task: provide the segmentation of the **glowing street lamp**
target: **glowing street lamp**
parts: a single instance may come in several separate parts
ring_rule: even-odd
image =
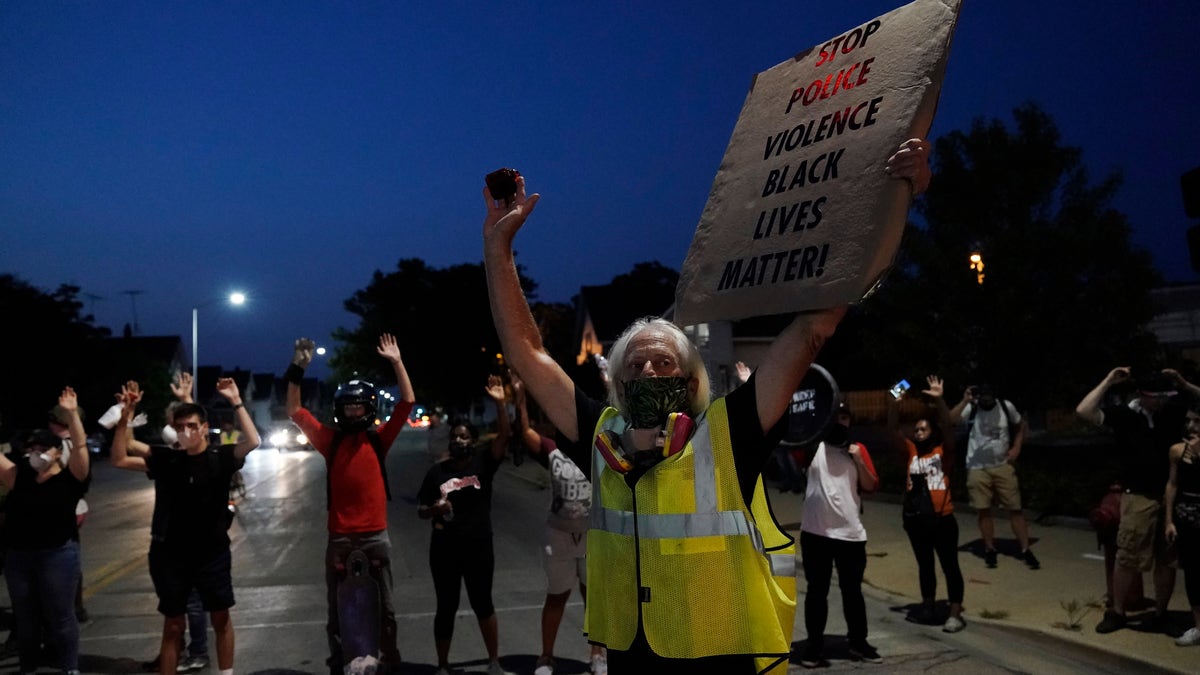
[[[978,250],[974,250],[969,257],[969,267],[971,270],[976,272],[977,283],[981,285],[984,281],[985,276],[984,271],[984,264],[981,253]]]
[[[197,353],[198,347],[198,308],[210,305],[220,299],[215,299],[195,305],[192,310],[192,365],[193,397],[198,397],[198,357]],[[245,304],[247,300],[246,294],[240,292],[233,292],[224,299],[233,306],[240,306]]]

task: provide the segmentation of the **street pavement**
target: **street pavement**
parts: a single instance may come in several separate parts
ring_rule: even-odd
[[[838,636],[845,633],[835,584],[831,593],[827,656],[832,670],[875,670],[887,672],[1171,673],[1200,673],[1200,649],[1176,647],[1170,637],[1129,629],[1101,637],[1092,630],[1101,612],[1094,607],[1081,617],[1070,617],[1062,603],[1099,601],[1104,594],[1104,572],[1092,532],[1075,524],[1032,525],[1042,570],[1029,570],[1016,558],[1002,555],[998,569],[989,570],[972,550],[978,535],[973,515],[959,508],[961,562],[967,584],[965,604],[966,631],[952,635],[905,621],[905,612],[918,598],[915,562],[900,523],[899,506],[883,496],[865,502],[864,518],[869,535],[866,585],[871,641],[885,658],[882,666],[850,661]],[[322,564],[325,539],[325,482],[323,460],[313,452],[282,452],[263,447],[250,455],[244,472],[248,489],[231,532],[237,605],[232,612],[237,642],[236,669],[243,673],[293,675],[325,673],[325,595]],[[142,474],[117,470],[102,461],[95,465],[89,516],[81,535],[84,567],[85,603],[92,619],[81,630],[82,670],[92,673],[134,673],[157,652],[161,620],[145,563],[154,490]],[[502,666],[513,673],[531,673],[540,650],[540,616],[545,589],[540,554],[543,524],[549,497],[544,470],[531,460],[517,466],[506,460],[497,477],[493,506],[496,564],[493,599],[499,616]],[[428,563],[429,523],[416,517],[415,493],[429,464],[424,431],[405,430],[388,458],[394,501],[388,506],[403,673],[430,675],[436,670],[431,625],[435,603]],[[583,608],[578,595],[571,596],[556,645],[560,673],[585,673],[589,648],[581,637]],[[463,593],[450,660],[464,672],[484,672],[486,651]],[[801,496],[771,491],[777,519],[797,535]],[[1180,628],[1189,619],[1181,577],[1170,606]],[[797,655],[805,637],[802,609],[797,614],[793,646]],[[7,589],[0,589],[0,630],[9,623]],[[0,672],[15,672],[15,659],[0,661]],[[1003,519],[997,522],[998,536],[1011,536]],[[1064,625],[1078,619],[1078,631]]]

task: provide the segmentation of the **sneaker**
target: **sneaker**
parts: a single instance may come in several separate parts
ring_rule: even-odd
[[[179,662],[176,669],[176,673],[192,673],[209,667],[210,663],[209,658],[205,655],[188,655]]]
[[[1036,570],[1040,569],[1040,562],[1033,553],[1031,549],[1027,549],[1022,554],[1022,558],[1026,565],[1032,570]]]
[[[1181,636],[1175,640],[1175,644],[1179,646],[1195,646],[1200,645],[1200,628],[1194,627],[1189,629]]]
[[[849,652],[851,658],[860,660],[871,663],[882,663],[882,658],[874,647],[865,641],[850,643]]]
[[[554,671],[554,662],[553,658],[544,656],[538,658],[533,675],[553,675]]]
[[[602,653],[592,655],[589,666],[590,672],[594,675],[608,675],[607,662],[606,654]]]
[[[1096,632],[1102,634],[1110,633],[1123,628],[1126,626],[1127,620],[1125,616],[1110,610],[1105,612],[1102,620],[1095,628]]]
[[[942,630],[947,633],[956,633],[964,629],[966,625],[964,620],[959,617],[950,616],[943,625]]]
[[[987,568],[992,569],[996,568],[998,563],[998,555],[996,549],[989,549],[984,551],[984,559]]]
[[[512,675],[503,669],[498,661],[491,661],[486,672],[489,675]]]

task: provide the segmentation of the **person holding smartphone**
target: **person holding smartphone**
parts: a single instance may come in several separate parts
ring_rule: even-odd
[[[949,470],[954,464],[951,456],[953,441],[948,409],[943,397],[943,381],[931,374],[927,379],[928,388],[921,393],[933,401],[933,411],[925,411],[915,420],[911,438],[900,431],[899,404],[904,395],[893,400],[888,408],[888,428],[894,443],[906,455],[907,477],[902,513],[903,525],[918,564],[918,574],[922,603],[908,618],[915,622],[925,624],[935,623],[935,606],[937,583],[934,561],[935,553],[946,580],[950,613],[943,625],[943,631],[950,633],[961,631],[966,626],[961,616],[965,585],[958,559],[959,532],[950,492]]]

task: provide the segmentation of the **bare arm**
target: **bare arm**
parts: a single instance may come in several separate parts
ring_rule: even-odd
[[[1178,466],[1185,451],[1192,445],[1200,445],[1200,441],[1195,437],[1189,437],[1182,442],[1174,445],[1169,449],[1170,462],[1168,479],[1164,493],[1164,534],[1168,542],[1173,542],[1177,536],[1177,530],[1173,520],[1173,510],[1177,494],[1177,482]]]
[[[123,469],[146,472],[148,469],[145,457],[129,455],[127,451],[132,434],[129,424],[134,415],[137,403],[141,400],[142,395],[135,382],[130,381],[123,387],[122,396],[123,407],[114,431],[114,439],[112,444],[110,461],[113,466]]]
[[[298,367],[302,373],[311,362],[315,347],[315,343],[309,338],[300,338],[295,341],[292,365]],[[289,378],[286,393],[286,411],[289,419],[302,408],[300,383]]]
[[[1027,431],[1028,426],[1026,421],[1023,416],[1020,422],[1019,422],[1010,447],[1006,455],[1006,462],[1010,464],[1016,462],[1020,454]],[[1001,406],[1008,403],[1005,401],[1000,401]]]
[[[412,385],[402,360],[397,341],[393,335],[385,333],[380,336],[380,342],[377,348],[377,352],[392,364],[393,369],[397,382],[400,396],[400,400],[411,403],[415,402],[415,396]]]
[[[865,458],[862,452],[863,446],[857,443],[851,443],[848,450],[856,466],[857,480],[860,490],[864,492],[872,492],[878,487],[878,478],[875,471]]]
[[[503,382],[499,376],[490,375],[485,391],[495,404],[497,413],[497,431],[491,445],[491,454],[494,460],[499,461],[503,459],[511,433],[511,425],[505,401],[505,394]]]
[[[1085,395],[1076,408],[1076,413],[1085,420],[1095,425],[1103,424],[1103,414],[1100,407],[1106,393],[1112,385],[1130,379],[1130,367],[1118,367],[1111,370],[1099,384]]]
[[[951,425],[958,424],[962,419],[962,413],[967,405],[974,402],[974,386],[968,386],[964,391],[962,399],[951,409],[948,412],[948,420]]]
[[[220,378],[217,383],[217,391],[234,407],[241,436],[235,446],[234,455],[237,460],[243,460],[248,453],[259,447],[261,440],[257,428],[245,407],[241,398],[239,390],[232,378]]]
[[[0,484],[3,484],[6,490],[11,490],[15,482],[17,470],[16,464],[9,459],[6,453],[0,453]],[[0,523],[4,522],[0,519]]]
[[[512,246],[513,239],[538,202],[539,194],[526,197],[524,177],[518,177],[518,192],[511,205],[498,204],[485,186],[483,194],[488,211],[483,225],[484,257],[492,315],[506,360],[521,374],[529,392],[546,413],[552,423],[570,440],[577,441],[580,437],[576,415],[573,382],[547,352],[519,281]]]
[[[73,452],[69,453],[68,468],[76,479],[80,481],[86,480],[90,470],[90,454],[87,444],[86,433],[78,413],[77,395],[71,387],[66,387],[59,398],[59,405],[70,412],[69,429],[71,437]]]
[[[542,452],[540,433],[533,429],[530,424],[524,388],[524,384],[515,371],[511,372],[514,404],[517,414],[517,423],[515,432],[520,441],[530,453],[536,455]]]
[[[897,450],[905,450],[905,438],[900,429],[899,422],[899,398],[894,398],[888,402],[887,409],[887,429],[890,440]]]
[[[847,308],[844,306],[815,312],[800,313],[772,343],[756,371],[755,391],[761,426],[764,432],[769,431],[782,417],[786,411],[793,392],[797,389],[809,367],[815,359],[827,338],[832,335]]]

